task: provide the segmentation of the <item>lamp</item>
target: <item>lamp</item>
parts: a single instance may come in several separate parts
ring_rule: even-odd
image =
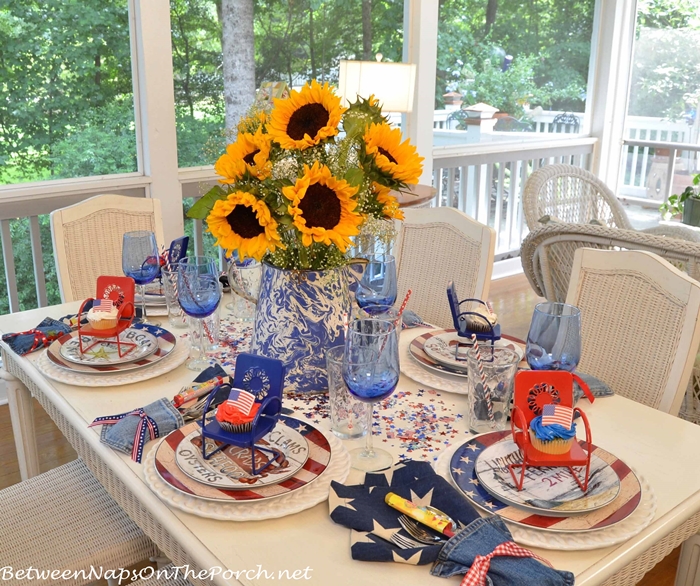
[[[339,89],[343,105],[347,106],[351,102],[355,102],[358,95],[367,98],[373,94],[386,112],[411,112],[413,105],[413,100],[416,72],[416,64],[404,63],[340,60]]]

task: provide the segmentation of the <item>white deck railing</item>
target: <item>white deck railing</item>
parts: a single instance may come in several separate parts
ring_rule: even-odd
[[[596,142],[596,138],[572,138],[560,142],[536,140],[526,143],[519,142],[515,144],[499,143],[458,147],[436,147],[433,152],[433,185],[439,190],[433,205],[455,207],[495,229],[497,234],[496,255],[497,260],[518,254],[522,240],[526,233],[522,209],[522,194],[526,180],[533,171],[547,164],[560,163],[570,164],[589,169],[590,157]]]

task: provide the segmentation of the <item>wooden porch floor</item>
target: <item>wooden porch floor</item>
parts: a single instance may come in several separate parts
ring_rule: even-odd
[[[493,300],[494,308],[504,331],[525,340],[534,305],[543,299],[536,296],[523,274],[491,282],[491,289],[489,297]],[[41,471],[46,471],[75,459],[76,453],[39,404],[35,402],[35,414],[39,448]],[[12,434],[8,406],[0,406],[0,489],[7,487],[20,481],[19,472]],[[673,586],[680,547],[678,548],[648,573],[639,584],[643,586]]]

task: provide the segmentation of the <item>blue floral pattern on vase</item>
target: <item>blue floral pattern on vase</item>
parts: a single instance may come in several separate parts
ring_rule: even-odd
[[[288,392],[311,392],[328,391],[325,359],[325,349],[344,343],[343,314],[350,314],[351,304],[346,267],[319,271],[297,271],[280,269],[263,263],[262,274],[252,342],[252,352],[284,361],[286,368],[286,373],[284,390]]]

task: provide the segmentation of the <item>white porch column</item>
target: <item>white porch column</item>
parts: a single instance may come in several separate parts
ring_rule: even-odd
[[[597,175],[617,194],[625,119],[631,76],[637,4],[637,0],[599,0],[593,25],[594,35],[592,40],[591,73],[589,77],[588,92],[590,103],[591,134],[599,139],[592,163],[592,171]]]
[[[404,62],[415,63],[417,67],[415,92],[413,110],[405,116],[404,136],[410,139],[417,148],[419,154],[425,158],[423,165],[423,174],[420,180],[421,184],[432,185],[433,122],[435,105],[435,85],[437,50],[437,34],[439,7],[439,0],[405,0],[404,35]]]
[[[177,146],[170,23],[170,6],[168,0],[135,0],[129,4],[132,30],[132,70],[135,100],[135,110],[137,129],[137,144],[142,160],[142,172],[152,180],[146,190],[147,196],[161,200],[165,244],[184,234],[182,198],[182,189],[178,179]]]

